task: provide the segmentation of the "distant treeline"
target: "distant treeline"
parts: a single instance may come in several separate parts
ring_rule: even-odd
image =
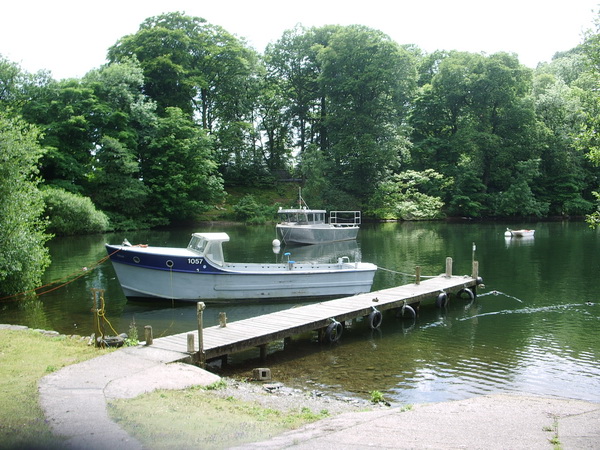
[[[180,13],[170,13],[144,20],[137,33],[123,37],[107,50],[107,64],[78,79],[55,80],[47,73],[27,74],[16,64],[0,57],[0,110],[5,129],[34,129],[39,149],[33,149],[46,215],[54,223],[53,214],[77,224],[86,216],[87,231],[161,225],[194,218],[222,203],[228,186],[271,187],[281,178],[302,180],[304,197],[313,208],[362,209],[365,218],[410,220],[460,216],[468,217],[581,216],[595,212],[600,170],[593,162],[596,154],[599,104],[597,30],[590,30],[581,45],[533,69],[523,66],[515,54],[499,53],[489,55],[450,51],[424,52],[417,47],[398,44],[380,31],[361,26],[297,27],[287,31],[261,54],[222,28]],[[80,212],[67,212],[68,206],[77,203]]]

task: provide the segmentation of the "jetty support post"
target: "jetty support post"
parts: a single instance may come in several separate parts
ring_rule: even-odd
[[[420,284],[421,278],[421,268],[420,266],[416,266],[415,271],[415,284],[418,285]]]
[[[263,344],[259,346],[260,354],[260,360],[261,362],[265,362],[267,357],[267,348],[266,344]]]
[[[477,294],[477,286],[478,286],[477,282],[479,275],[479,265],[478,261],[474,260],[473,259],[472,266],[472,278],[477,281],[475,281],[475,285],[473,287],[473,292],[476,296]]]
[[[203,312],[206,306],[205,306],[204,302],[197,302],[197,310],[198,332],[198,344],[199,348],[198,353],[198,360],[200,367],[204,368],[206,362],[204,349],[203,336]]]

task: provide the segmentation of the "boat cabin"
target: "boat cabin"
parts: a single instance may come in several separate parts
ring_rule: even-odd
[[[298,225],[306,225],[323,224],[325,223],[326,211],[324,210],[296,209],[279,209],[278,213],[281,223],[292,223]]]
[[[193,233],[187,248],[197,253],[215,263],[219,265],[224,265],[224,256],[222,248],[222,242],[228,242],[230,238],[227,233]]]

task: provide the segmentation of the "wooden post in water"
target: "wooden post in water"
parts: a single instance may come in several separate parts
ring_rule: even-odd
[[[203,312],[205,308],[204,302],[198,302],[197,305],[198,334],[198,339],[199,345],[198,356],[199,356],[198,360],[200,367],[205,368],[205,354],[203,344]]]
[[[416,275],[415,284],[419,285],[421,280],[421,268],[420,266],[416,266]]]
[[[451,257],[447,257],[446,260],[446,271],[445,275],[448,279],[449,278],[452,276],[452,269],[453,261]]]
[[[148,325],[147,324],[144,328],[145,338],[145,345],[148,346],[153,344],[153,335],[152,326]]]
[[[478,280],[477,279],[479,275],[478,274],[479,264],[478,266],[478,261],[473,260],[472,265],[472,277],[473,279]],[[475,295],[476,297],[477,293],[477,281],[473,287],[473,292]]]
[[[478,261],[473,261],[472,274],[472,278],[477,279],[479,275],[478,274]]]

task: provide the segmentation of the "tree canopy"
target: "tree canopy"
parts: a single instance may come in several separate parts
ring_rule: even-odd
[[[145,19],[135,33],[123,37],[107,50],[108,63],[78,79],[54,80],[46,73],[28,74],[11,62],[0,57],[0,106],[40,129],[39,171],[45,185],[90,198],[94,206],[108,215],[112,228],[158,225],[193,219],[203,212],[217,207],[229,186],[268,186],[280,179],[299,179],[308,202],[315,207],[343,209],[363,208],[375,219],[423,219],[450,216],[482,217],[579,216],[595,212],[600,171],[598,134],[600,103],[597,86],[600,72],[600,28],[590,30],[582,44],[533,69],[523,66],[515,54],[501,52],[490,55],[442,50],[427,54],[415,46],[399,45],[382,32],[361,25],[306,28],[300,25],[288,30],[261,55],[236,36],[202,18],[173,12]]]

